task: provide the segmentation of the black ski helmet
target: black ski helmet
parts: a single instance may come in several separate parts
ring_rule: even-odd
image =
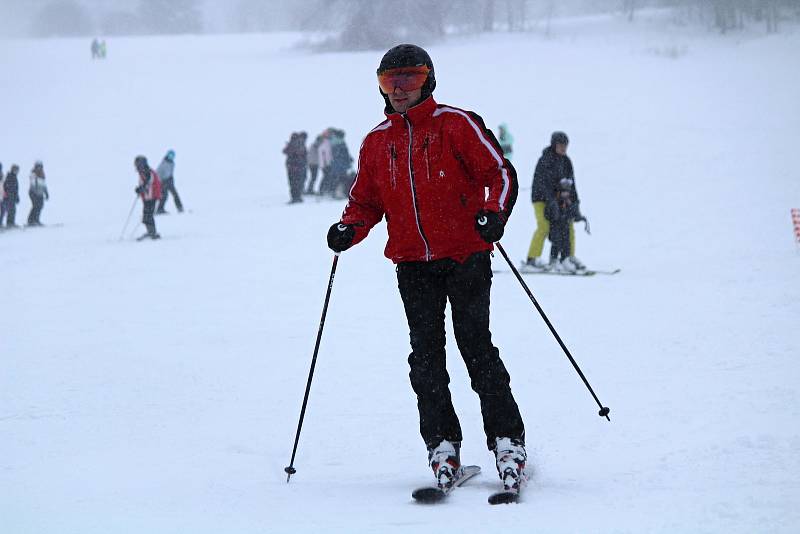
[[[149,167],[146,157],[140,155],[135,158],[135,159],[134,163],[137,170],[144,171],[150,168]]]
[[[561,131],[557,131],[552,133],[551,140],[551,145],[553,148],[557,144],[561,144],[568,145],[569,141],[567,134]]]
[[[436,86],[435,73],[434,67],[431,59],[428,53],[420,47],[412,44],[400,44],[388,50],[382,58],[376,73],[378,74],[390,69],[404,67],[427,66],[430,70],[427,78],[422,88],[421,100],[424,100],[431,95]],[[385,93],[379,88],[380,93],[385,99],[387,104],[387,108],[392,108]]]

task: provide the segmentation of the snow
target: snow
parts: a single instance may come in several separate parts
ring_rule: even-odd
[[[543,532],[795,532],[800,518],[799,351],[800,253],[792,242],[789,208],[800,207],[795,145],[800,131],[800,32],[786,25],[778,36],[719,36],[691,28],[667,29],[644,19],[634,25],[596,16],[558,27],[550,39],[527,33],[456,39],[428,48],[436,64],[438,101],[478,111],[491,127],[506,121],[515,139],[514,159],[523,189],[502,244],[516,260],[525,256],[533,227],[528,185],[537,156],[555,128],[569,132],[577,183],[594,235],[578,232],[578,256],[591,267],[624,269],[617,276],[526,278],[612,417],[606,421],[512,275],[494,276],[492,333],[512,377],[512,386],[526,423],[533,480],[520,505],[489,507],[485,498],[499,486],[483,439],[478,402],[450,337],[451,392],[464,430],[463,459],[485,470],[439,508],[412,504],[410,490],[431,481],[407,372],[408,337],[392,264],[382,256],[385,226],[340,259],[292,482],[285,478],[332,260],[323,238],[344,204],[326,201],[290,206],[281,150],[291,131],[343,127],[352,151],[383,115],[373,73],[381,52],[310,54],[291,45],[306,37],[294,34],[113,39],[105,62],[91,62],[88,40],[0,41],[0,162],[20,164],[23,191],[34,159],[43,158],[51,196],[41,218],[60,227],[2,233],[3,312],[0,405],[0,519],[8,533],[207,532],[484,532],[506,525]],[[134,196],[133,156],[143,152],[155,166],[169,147],[177,150],[176,184],[190,213],[157,218],[163,241],[138,243],[118,237]],[[30,204],[24,193],[17,219],[24,222]],[[659,50],[682,50],[674,60]]]

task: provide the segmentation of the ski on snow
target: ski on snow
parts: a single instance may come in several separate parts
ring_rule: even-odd
[[[532,270],[528,268],[523,268],[521,267],[518,269],[521,275],[536,274],[564,276],[583,276],[606,275],[614,275],[622,271],[620,268],[609,270],[585,270],[573,272],[562,272],[550,270]],[[502,270],[493,270],[493,273],[503,274],[501,273],[509,273],[512,271]]]
[[[443,500],[455,489],[480,473],[482,469],[478,466],[470,465],[468,466],[462,466],[457,473],[455,478],[451,484],[445,487],[433,486],[427,486],[416,489],[412,492],[412,496],[415,501],[422,503],[436,503]]]
[[[520,491],[519,487],[518,489],[505,489],[494,493],[489,496],[488,500],[489,504],[493,505],[500,504],[506,504],[515,503],[519,501]]]

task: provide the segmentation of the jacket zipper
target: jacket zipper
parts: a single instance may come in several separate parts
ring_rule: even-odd
[[[393,143],[390,147],[390,181],[392,189],[395,189],[396,185],[396,164],[397,154]]]
[[[430,249],[428,241],[423,231],[420,219],[414,177],[414,173],[412,161],[413,133],[413,128],[405,113],[403,116],[408,128],[409,137],[408,150],[408,159],[409,175],[413,204],[418,231],[425,245],[425,260],[430,262],[431,256]]]
[[[428,143],[428,138],[426,137],[424,142],[423,144],[423,148],[425,153],[426,165],[427,177],[429,183],[431,180],[430,165],[430,161]]]

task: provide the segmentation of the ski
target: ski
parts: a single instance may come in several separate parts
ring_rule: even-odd
[[[428,486],[415,489],[412,493],[412,498],[418,502],[427,504],[439,502],[443,500],[456,488],[460,486],[481,472],[481,467],[474,465],[462,466],[458,471],[453,481],[449,485],[444,487],[434,486]]]
[[[519,477],[515,477],[512,475],[507,476],[512,484],[506,485],[505,480],[503,483],[503,489],[491,494],[488,498],[488,503],[492,505],[516,503],[519,502],[520,496],[522,489],[528,482],[528,475],[524,470]]]
[[[573,272],[565,272],[549,270],[535,270],[519,268],[519,272],[523,275],[534,274],[552,275],[561,276],[583,276],[606,275],[614,275],[622,271],[620,268],[609,270],[585,270]],[[493,273],[500,274],[505,273],[509,273],[512,271],[500,270],[493,270]]]
[[[45,224],[41,223],[39,224],[26,224],[20,228],[24,230],[28,230],[40,228],[57,228],[65,226],[63,223],[55,223]]]
[[[519,501],[520,491],[519,489],[504,489],[504,490],[496,492],[490,495],[488,499],[488,503],[492,505],[503,504],[517,503]]]
[[[592,276],[600,274],[603,275],[613,275],[619,273],[622,269],[616,269],[612,270],[584,270],[573,272],[566,272],[547,270],[538,270],[534,271],[530,270],[520,271],[521,274],[541,274],[567,276]]]

